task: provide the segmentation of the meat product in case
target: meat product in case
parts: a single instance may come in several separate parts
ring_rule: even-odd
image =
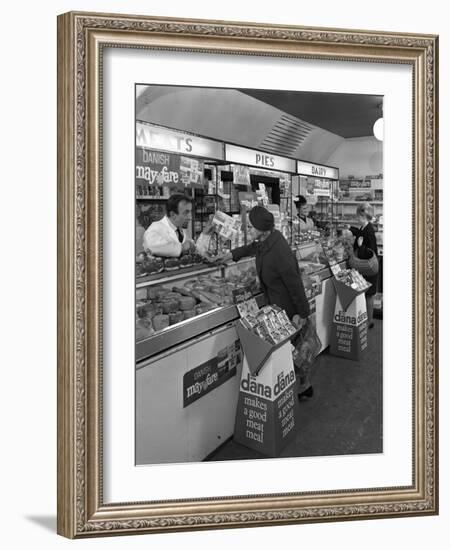
[[[180,267],[184,267],[183,268],[187,267],[191,267],[193,264],[193,260],[191,255],[185,255],[181,257],[180,262]]]
[[[163,315],[156,315],[153,319],[153,326],[156,331],[162,330],[163,329],[169,326],[169,316],[167,315],[161,314]]]
[[[183,313],[180,311],[176,311],[178,312],[170,313],[169,314],[169,325],[172,325],[181,322],[183,319]]]
[[[151,300],[153,300],[157,298],[158,287],[149,286],[147,287],[146,288],[147,294],[147,298]]]
[[[136,275],[139,276],[150,275],[154,274],[159,273],[164,270],[164,264],[161,258],[146,254],[145,252],[141,252],[136,259]]]
[[[166,295],[170,293],[170,290],[163,287],[159,287],[156,292],[156,297],[158,301],[161,301]]]
[[[138,319],[136,322],[136,340],[141,340],[149,337],[153,335],[154,331],[151,322],[147,319],[143,318],[145,319]]]
[[[181,310],[185,311],[187,310],[191,310],[195,307],[196,303],[196,302],[195,298],[186,296],[185,297],[181,297],[179,300],[179,305]]]
[[[175,299],[170,299],[162,301],[162,307],[163,313],[167,314],[176,312],[179,308],[179,301]]]
[[[178,293],[183,296],[193,297],[193,296],[192,292],[188,289],[184,287],[173,286],[172,289],[173,291]]]
[[[189,309],[191,310],[186,310],[182,312],[183,316],[183,320],[188,319],[195,317],[196,315],[195,309]]]
[[[201,303],[195,307],[195,311],[197,315],[199,315],[208,311],[209,311],[215,307],[213,304]]]
[[[181,266],[180,259],[176,258],[168,258],[164,260],[164,266],[166,271],[169,271],[179,269]]]
[[[139,301],[146,300],[147,298],[147,289],[145,288],[138,288],[140,289],[136,289],[136,300]]]
[[[218,295],[210,292],[204,291],[199,291],[199,294],[202,300],[204,300],[217,304],[221,304],[222,300],[221,296]]]

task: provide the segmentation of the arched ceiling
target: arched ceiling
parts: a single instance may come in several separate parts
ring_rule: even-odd
[[[199,87],[144,85],[136,87],[136,119],[158,124],[212,138],[290,157],[321,163],[325,162],[346,137],[359,137],[362,131],[371,136],[372,118],[381,101],[380,96],[358,96],[345,94],[345,99],[334,94],[324,94],[263,90],[243,90]],[[354,113],[352,124],[347,120]]]

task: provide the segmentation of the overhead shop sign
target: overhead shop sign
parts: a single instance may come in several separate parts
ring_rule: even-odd
[[[167,151],[180,154],[222,160],[223,158],[223,147],[222,143],[168,129],[137,122],[136,125],[136,145],[143,148]]]
[[[295,160],[271,154],[266,152],[250,149],[233,145],[225,144],[225,160],[232,163],[242,164],[251,166],[255,166],[276,171],[295,173],[296,171],[296,162]]]
[[[297,161],[297,173],[299,174],[329,179],[339,179],[339,173],[338,169],[321,165],[314,164],[301,161]]]

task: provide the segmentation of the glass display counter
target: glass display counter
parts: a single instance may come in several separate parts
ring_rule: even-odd
[[[241,299],[261,295],[257,278],[254,258],[249,258],[223,266],[212,266],[204,263],[200,268],[189,267],[172,273],[163,272],[148,276],[143,280],[138,280],[136,287],[136,361],[142,360],[189,339],[195,338],[206,332],[239,318],[239,314],[234,304]],[[258,299],[262,304],[262,295]]]

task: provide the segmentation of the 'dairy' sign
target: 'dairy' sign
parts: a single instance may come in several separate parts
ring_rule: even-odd
[[[297,173],[304,175],[313,176],[329,179],[339,179],[339,173],[338,169],[331,167],[320,165],[315,164],[302,161],[297,161]]]
[[[298,427],[298,405],[296,391],[296,379],[292,359],[291,346],[289,340],[281,347],[276,349],[256,376],[252,376],[245,354],[244,346],[244,358],[237,409],[234,440],[267,456],[275,457],[279,455],[282,449],[295,437]]]

